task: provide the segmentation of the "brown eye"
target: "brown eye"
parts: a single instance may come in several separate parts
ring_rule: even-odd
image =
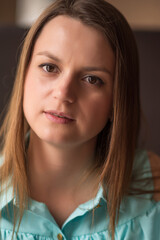
[[[99,77],[95,76],[86,76],[84,79],[90,84],[95,85],[99,85],[103,84],[103,82]]]
[[[47,64],[41,64],[39,67],[43,69],[45,72],[52,73],[57,73],[59,71],[57,66],[53,64],[49,64],[45,63]]]

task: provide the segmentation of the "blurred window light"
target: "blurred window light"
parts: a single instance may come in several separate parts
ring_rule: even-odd
[[[20,26],[27,27],[31,26],[33,23],[41,13],[44,9],[52,3],[55,1],[53,0],[17,0],[16,11],[16,24]]]

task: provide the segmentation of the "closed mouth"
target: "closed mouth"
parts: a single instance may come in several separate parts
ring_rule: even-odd
[[[74,121],[76,119],[74,119],[68,115],[64,113],[60,112],[50,111],[46,111],[43,113],[49,114],[56,117],[70,120]]]
[[[61,116],[57,114],[53,113],[48,113],[50,114],[57,117],[61,118],[70,119],[64,116]],[[71,118],[71,120],[72,120],[72,119]]]

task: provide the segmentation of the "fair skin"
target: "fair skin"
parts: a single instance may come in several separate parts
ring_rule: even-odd
[[[79,21],[66,16],[58,16],[46,24],[43,29],[35,44],[25,79],[23,108],[25,116],[31,128],[30,135],[30,141],[28,151],[29,173],[29,177],[31,193],[31,197],[36,200],[45,203],[60,227],[68,217],[78,205],[94,197],[95,196],[98,182],[96,174],[91,174],[83,184],[79,184],[83,177],[93,164],[95,147],[98,134],[104,127],[111,116],[112,108],[112,99],[115,59],[113,52],[107,40],[99,31],[85,25]]]

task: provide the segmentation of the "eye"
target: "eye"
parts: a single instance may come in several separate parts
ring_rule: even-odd
[[[38,66],[41,68],[46,72],[49,73],[58,73],[59,71],[58,67],[56,65],[48,63],[45,63]]]
[[[91,75],[89,76],[84,77],[84,81],[85,79],[89,84],[96,85],[101,85],[105,83],[98,77],[93,75],[92,77]]]

